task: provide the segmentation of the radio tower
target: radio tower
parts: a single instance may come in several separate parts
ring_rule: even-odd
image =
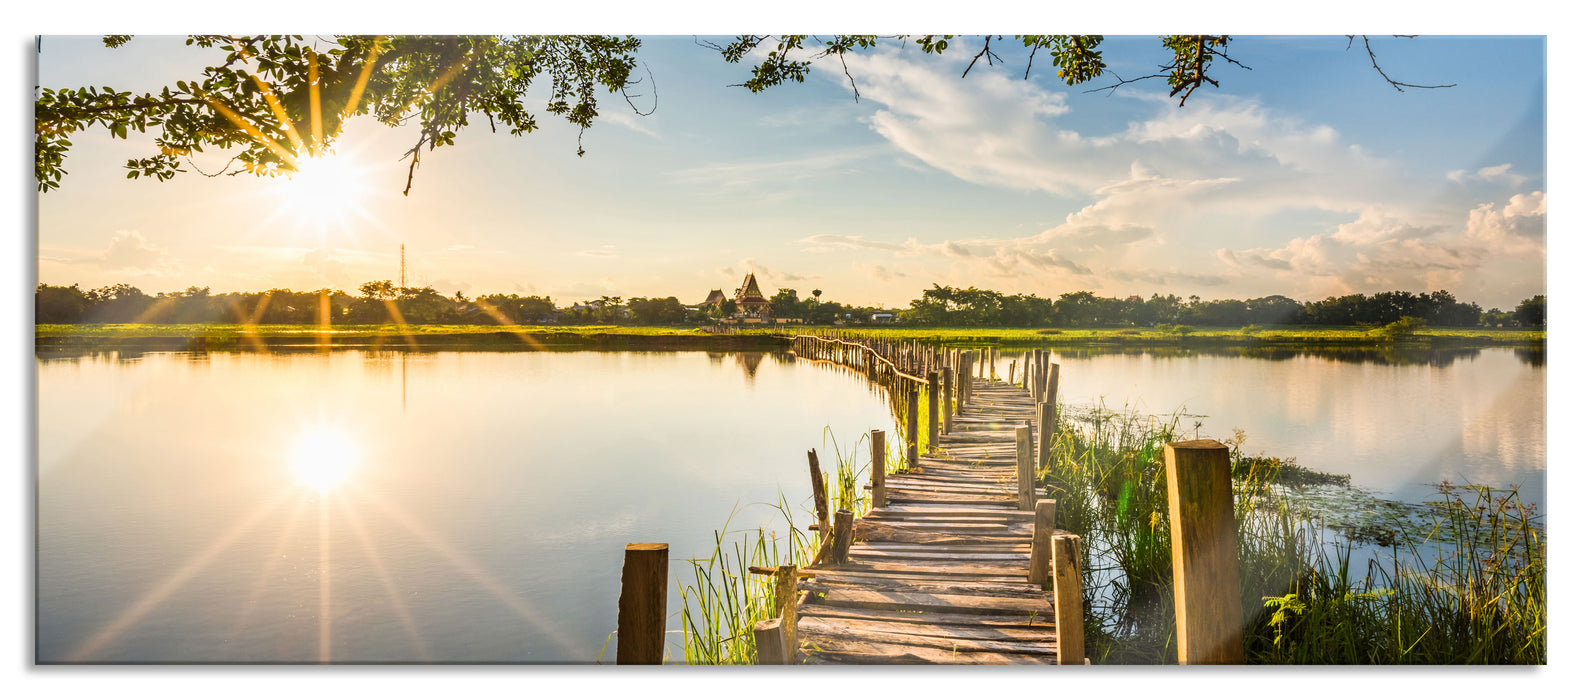
[[[405,254],[405,248],[404,244],[401,244],[400,249],[400,262],[399,287],[403,289],[407,287],[407,270]]]

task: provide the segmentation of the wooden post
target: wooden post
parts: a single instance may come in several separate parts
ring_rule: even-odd
[[[1037,405],[1036,422],[1038,442],[1036,452],[1035,472],[1048,464],[1051,452],[1056,418],[1056,407],[1051,403],[1045,402]]]
[[[787,651],[787,661],[794,661],[795,651],[798,647],[797,617],[796,602],[797,567],[793,565],[778,566],[775,575],[775,605],[783,624],[783,628]]]
[[[939,439],[940,422],[939,418],[941,397],[939,375],[937,371],[931,370],[927,373],[929,398],[929,414],[928,418],[930,443],[929,450],[930,455],[936,453]]]
[[[1080,574],[1080,536],[1066,533],[1052,536],[1049,543],[1052,551],[1054,574],[1054,601],[1056,624],[1057,662],[1061,665],[1081,665],[1085,663],[1085,643],[1083,627],[1083,599]]]
[[[1055,528],[1056,499],[1040,499],[1035,502],[1034,513],[1034,531],[1031,546],[1031,556],[1029,574],[1029,582],[1041,586],[1049,581],[1051,573],[1051,557],[1050,540]]]
[[[870,434],[871,452],[871,477],[872,481],[871,496],[874,508],[883,508],[887,502],[887,495],[885,489],[886,465],[886,436],[884,430],[871,430]]]
[[[824,477],[820,469],[818,459],[815,450],[809,449],[808,456],[816,514],[818,521],[817,526],[821,541],[827,538],[830,528],[829,512],[827,502],[827,491]]]
[[[1031,428],[1024,426],[1015,428],[1016,451],[1017,459],[1017,478],[1018,510],[1032,510],[1034,505],[1033,490],[1033,466],[1032,433]]]
[[[953,429],[953,416],[955,412],[953,372],[947,368],[942,377],[943,383],[941,395],[943,414],[943,434],[950,434]]]
[[[668,543],[631,543],[626,546],[621,579],[622,585],[619,599],[616,660],[617,664],[663,664],[668,566]]]
[[[1051,404],[1058,405],[1059,365],[1050,362],[1046,382],[1045,395],[1044,402]]]
[[[1016,374],[1017,366],[1016,361],[1014,358],[1009,366],[1008,384],[1015,386],[1016,382]]]
[[[1037,401],[1040,381],[1042,376],[1043,368],[1041,360],[1042,354],[1042,350],[1035,350],[1030,360],[1030,374],[1027,388],[1031,397]]]
[[[1242,620],[1236,533],[1232,501],[1231,470],[1228,448],[1215,440],[1194,440],[1166,444],[1165,460],[1170,516],[1178,657],[1180,664],[1238,664],[1243,662]]]
[[[919,411],[918,390],[913,382],[907,379],[908,414],[907,456],[908,470],[914,470],[918,468],[919,436]]]
[[[835,565],[845,565],[848,561],[849,549],[851,545],[853,536],[853,512],[848,510],[838,510],[835,515],[835,520],[832,534],[833,546],[831,559]]]
[[[787,642],[783,620],[778,618],[757,621],[753,626],[753,635],[757,653],[757,664],[762,665],[786,665],[791,663],[789,656],[792,648]]]
[[[973,366],[978,363],[978,352],[974,351],[967,353],[967,377],[963,377],[962,388],[962,404],[973,405]]]

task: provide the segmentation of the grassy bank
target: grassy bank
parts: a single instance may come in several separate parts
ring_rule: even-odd
[[[819,329],[745,327],[732,334],[715,334],[704,328],[608,325],[596,326],[476,325],[354,325],[323,328],[311,325],[177,324],[36,324],[35,347],[89,350],[257,350],[288,347],[467,348],[490,350],[565,348],[754,350],[777,348],[782,343],[771,335],[815,331]],[[850,328],[842,329],[871,337],[951,344],[991,344],[1009,347],[1046,347],[1103,351],[1224,351],[1258,355],[1319,351],[1342,355],[1352,352],[1414,353],[1470,350],[1487,347],[1510,347],[1542,353],[1546,343],[1545,330],[1428,329],[1396,334],[1383,329],[1295,327],[1253,328],[1160,328],[1052,329],[915,328]]]
[[[334,326],[327,329],[309,325],[173,324],[44,324],[35,326],[36,348],[190,350],[252,350],[301,346],[334,347],[413,348],[540,349],[554,347],[630,348],[643,349],[768,349],[780,347],[780,341],[760,335],[719,335],[695,328],[628,326],[374,325]]]
[[[1232,328],[1162,326],[1145,328],[1032,329],[1012,328],[859,328],[853,327],[841,329],[869,337],[954,344],[973,343],[1019,346],[1101,346],[1108,345],[1169,346],[1173,345],[1238,346],[1370,346],[1400,344],[1473,347],[1542,345],[1547,338],[1544,330],[1428,328],[1402,333],[1381,328],[1282,326]]]

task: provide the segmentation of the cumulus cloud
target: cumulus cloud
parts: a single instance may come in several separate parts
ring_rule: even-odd
[[[1535,191],[1531,193],[1513,195],[1502,208],[1492,203],[1485,203],[1470,212],[1466,227],[1468,237],[1490,247],[1516,252],[1534,251],[1540,253],[1546,252],[1545,238],[1546,228],[1547,196],[1545,192]]]
[[[1514,195],[1504,205],[1484,203],[1471,210],[1462,228],[1412,225],[1372,209],[1362,211],[1354,221],[1337,226],[1333,232],[1293,238],[1277,248],[1222,249],[1216,253],[1222,263],[1234,270],[1264,269],[1308,294],[1339,293],[1385,289],[1417,289],[1446,287],[1466,279],[1498,263],[1545,256],[1544,238],[1547,198],[1544,191]]]

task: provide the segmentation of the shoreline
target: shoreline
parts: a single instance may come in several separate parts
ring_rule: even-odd
[[[35,326],[35,350],[152,350],[183,351],[318,348],[537,350],[558,349],[771,350],[786,347],[788,342],[774,333],[794,334],[803,328],[743,328],[731,333],[713,333],[704,329],[629,326],[548,327],[536,326],[358,326],[323,329],[313,326],[172,325],[162,324],[44,324]],[[1057,348],[1124,352],[1220,350],[1241,353],[1413,353],[1507,347],[1543,354],[1547,348],[1546,331],[1433,329],[1406,336],[1386,337],[1364,328],[1276,328],[1249,332],[1242,329],[1197,329],[1184,334],[1150,329],[1121,329],[893,328],[848,327],[841,330],[857,335],[951,345],[990,344],[1007,348]]]

